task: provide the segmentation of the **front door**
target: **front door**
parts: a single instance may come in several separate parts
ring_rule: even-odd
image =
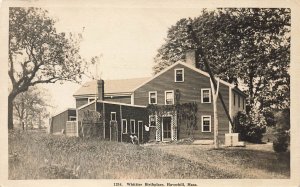
[[[162,120],[162,141],[171,141],[171,117],[163,117]]]

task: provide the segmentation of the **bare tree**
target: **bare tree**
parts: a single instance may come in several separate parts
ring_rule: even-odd
[[[13,103],[15,120],[16,121],[22,126],[23,130],[33,126],[36,125],[40,127],[43,125],[44,121],[45,118],[49,117],[49,113],[48,108],[51,107],[49,100],[49,95],[47,92],[47,90],[39,88],[35,86],[36,87],[31,87],[25,92],[20,93],[15,99]]]

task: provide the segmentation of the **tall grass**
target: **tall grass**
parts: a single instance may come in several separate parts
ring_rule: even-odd
[[[83,139],[72,137],[56,136],[45,134],[30,132],[11,131],[9,134],[9,179],[41,179],[64,178],[106,179],[126,179],[133,178],[137,179],[166,178],[210,178],[213,176],[219,178],[228,178],[235,177],[230,175],[216,171],[212,172],[206,172],[202,165],[183,158],[177,157],[163,152],[159,150],[153,150],[149,148],[125,143],[102,141],[95,139]]]
[[[207,157],[202,160],[209,159],[213,162],[203,162],[178,155],[169,153],[163,150],[123,143],[103,141],[96,139],[82,139],[74,137],[56,136],[43,133],[32,132],[9,131],[9,179],[57,179],[61,178],[68,179],[74,179],[78,178],[85,179],[154,179],[167,178],[171,179],[194,178],[244,178],[245,176],[237,172],[225,170],[214,164],[220,156],[220,154],[237,159],[243,159],[243,157],[234,155],[234,152],[221,151],[223,153],[214,152],[214,154],[198,151],[194,156],[199,157],[205,153]],[[233,165],[229,162],[222,166],[226,169],[226,164]],[[246,153],[250,155],[248,159],[250,159],[251,153]]]

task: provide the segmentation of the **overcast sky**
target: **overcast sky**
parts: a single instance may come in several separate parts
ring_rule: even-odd
[[[83,40],[81,44],[81,55],[87,59],[97,55],[102,55],[100,62],[99,73],[100,71],[103,79],[119,79],[141,77],[148,77],[152,75],[153,59],[158,49],[163,43],[166,37],[168,28],[182,18],[195,17],[201,14],[202,8],[159,8],[155,7],[149,8],[121,8],[117,7],[95,8],[75,8],[53,8],[48,8],[50,15],[59,20],[56,25],[58,32],[83,32]],[[52,96],[52,104],[58,107],[51,113],[55,113],[69,107],[75,107],[75,101],[72,95],[81,85],[66,83],[62,85],[58,84],[44,86],[49,89]]]

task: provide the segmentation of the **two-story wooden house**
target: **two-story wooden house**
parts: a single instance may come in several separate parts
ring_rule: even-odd
[[[197,140],[208,139],[213,141],[213,113],[212,92],[209,74],[196,68],[195,56],[193,50],[187,54],[186,62],[178,62],[170,66],[134,89],[134,104],[141,105],[155,104],[156,105],[173,105],[175,100],[175,90],[180,91],[180,103],[190,103],[194,102],[198,105],[197,119],[197,123],[193,138]],[[156,141],[166,141],[171,140],[176,141],[177,139],[188,138],[189,135],[187,134],[185,129],[188,125],[182,124],[177,124],[178,121],[174,115],[159,117],[155,116],[149,116],[150,125],[156,128]],[[219,93],[220,91],[221,93],[230,115],[232,117],[239,111],[245,110],[245,102],[246,94],[233,85],[221,80],[220,81]],[[227,133],[231,133],[231,126],[219,99],[218,98],[217,109],[218,107],[219,127],[219,136],[221,141],[224,142],[224,135]],[[180,125],[180,132],[178,130]]]
[[[186,133],[186,124],[179,124],[175,114],[161,116],[153,115],[148,115],[144,108],[149,104],[154,105],[175,105],[175,91],[180,92],[180,103],[197,103],[197,118],[196,127],[193,133],[193,139],[198,140],[213,140],[213,122],[214,122],[211,84],[209,74],[200,70],[195,67],[195,53],[191,51],[187,53],[185,62],[178,62],[165,69],[151,78],[126,79],[122,80],[96,81],[90,81],[83,85],[74,95],[76,102],[77,111],[94,103],[112,103],[115,105],[120,105],[132,106],[135,110],[144,106],[143,111],[138,114],[140,119],[144,119],[139,123],[150,126],[150,131],[154,132],[150,138],[159,141],[175,141],[179,139],[190,138],[190,134]],[[246,96],[241,90],[225,81],[220,80],[219,92],[221,92],[223,99],[232,119],[237,112],[245,110],[245,100]],[[231,133],[232,128],[219,99],[218,100],[217,107],[218,111],[219,127],[219,136],[222,143],[226,133]],[[120,112],[118,123],[120,127],[118,132],[120,137],[126,133],[131,132],[128,125],[130,119],[122,119],[122,115]],[[139,127],[140,133],[144,134],[145,127]],[[133,112],[130,117],[135,120]],[[94,109],[98,110],[96,104]],[[126,131],[123,130],[126,125]]]

